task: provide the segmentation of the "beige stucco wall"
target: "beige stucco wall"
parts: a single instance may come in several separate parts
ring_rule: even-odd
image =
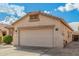
[[[54,35],[51,36],[55,39],[51,39],[53,40],[53,46],[56,47],[63,47],[63,40],[67,40],[69,42],[72,40],[70,36],[70,38],[66,38],[68,37],[68,33],[66,32],[70,31],[68,32],[73,32],[71,30],[64,25],[59,21],[54,18],[54,19],[49,17],[43,16],[45,15],[41,15],[39,16],[40,20],[41,21],[33,22],[29,22],[29,17],[28,16],[23,18],[24,19],[18,22],[13,25],[15,29],[14,28],[14,36],[13,34],[14,41],[14,45],[17,45],[18,43],[18,32],[17,28],[20,27],[22,27],[27,26],[25,27],[29,26],[33,26],[44,25],[54,25],[56,26],[52,29],[54,32],[55,33],[52,32]],[[58,28],[58,31],[57,31],[54,29]],[[64,36],[61,34],[64,33]],[[16,33],[15,31],[16,29],[17,31]],[[29,34],[31,35],[30,32]],[[49,40],[48,38],[47,40]],[[34,32],[35,32],[35,31],[34,30]],[[42,35],[42,32],[41,33]],[[47,35],[47,34],[46,33],[46,35]],[[48,35],[49,37],[49,34]],[[23,42],[24,44],[24,41]],[[50,44],[51,44],[51,43],[50,42]],[[48,45],[49,45],[49,44],[48,43]]]
[[[67,27],[62,24],[61,25],[61,34],[64,33],[64,37],[63,35],[64,39],[64,41],[65,39],[68,43],[72,41],[72,31]],[[68,34],[69,32],[69,36],[68,38]]]

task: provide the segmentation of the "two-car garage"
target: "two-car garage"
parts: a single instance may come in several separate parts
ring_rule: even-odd
[[[20,41],[18,41],[20,46],[33,46],[46,47],[52,47],[53,45],[53,33],[54,35],[53,30],[53,26],[43,26],[41,27],[36,27],[24,28],[20,28],[19,31],[19,36],[18,37],[20,38],[18,40]]]

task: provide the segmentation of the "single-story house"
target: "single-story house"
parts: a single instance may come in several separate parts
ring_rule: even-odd
[[[13,39],[13,45],[16,46],[28,46],[43,47],[52,47],[50,48],[55,47],[65,47],[63,46],[71,42],[72,40],[72,31],[73,31],[71,27],[62,19],[55,16],[52,16],[52,15],[41,12],[31,12],[29,13],[17,21],[12,24],[13,30],[13,37],[14,41]]]

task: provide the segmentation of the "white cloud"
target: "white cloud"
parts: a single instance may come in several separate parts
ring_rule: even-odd
[[[0,23],[7,24],[11,24],[17,20],[19,19],[13,16],[6,16],[4,20],[2,21],[0,21]]]
[[[61,6],[57,9],[60,10],[61,12],[65,12],[63,11],[65,10],[63,6]],[[55,8],[55,10],[56,10],[56,9]]]
[[[24,6],[12,5],[10,5],[10,9],[11,7],[13,11],[17,16],[21,16],[20,17],[25,15],[26,13],[24,11],[25,7],[24,9]]]
[[[42,12],[49,14],[52,12],[45,10]]]
[[[68,24],[72,27],[73,30],[78,31],[79,31],[78,28],[79,30],[79,22],[73,22]]]
[[[10,15],[12,16],[6,16],[4,20],[2,21],[0,21],[0,22],[10,24],[17,20],[18,19],[17,17],[20,17],[18,18],[22,17],[26,14],[24,11],[25,10],[24,6],[21,6],[12,4],[4,3],[5,4],[1,3],[0,6],[0,13],[5,13]],[[16,18],[15,15],[17,16]]]
[[[11,4],[8,4],[4,3],[6,4],[1,3],[0,6],[0,12],[9,14],[14,15],[21,16],[26,13],[24,11],[24,6],[15,5]]]
[[[74,6],[75,5],[71,3],[67,3],[69,4],[66,4],[64,8],[65,8],[65,11],[70,11],[75,9]]]
[[[66,4],[64,5],[66,6],[60,6],[56,9],[54,10],[58,10],[62,12],[75,10],[75,9],[78,10],[79,10],[79,3],[68,3]]]

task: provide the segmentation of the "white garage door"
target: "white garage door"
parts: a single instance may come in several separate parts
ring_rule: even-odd
[[[34,46],[47,47],[52,47],[53,43],[53,31],[50,27],[49,29],[47,28],[43,29],[45,28],[41,29],[20,29],[20,45],[23,46]]]

